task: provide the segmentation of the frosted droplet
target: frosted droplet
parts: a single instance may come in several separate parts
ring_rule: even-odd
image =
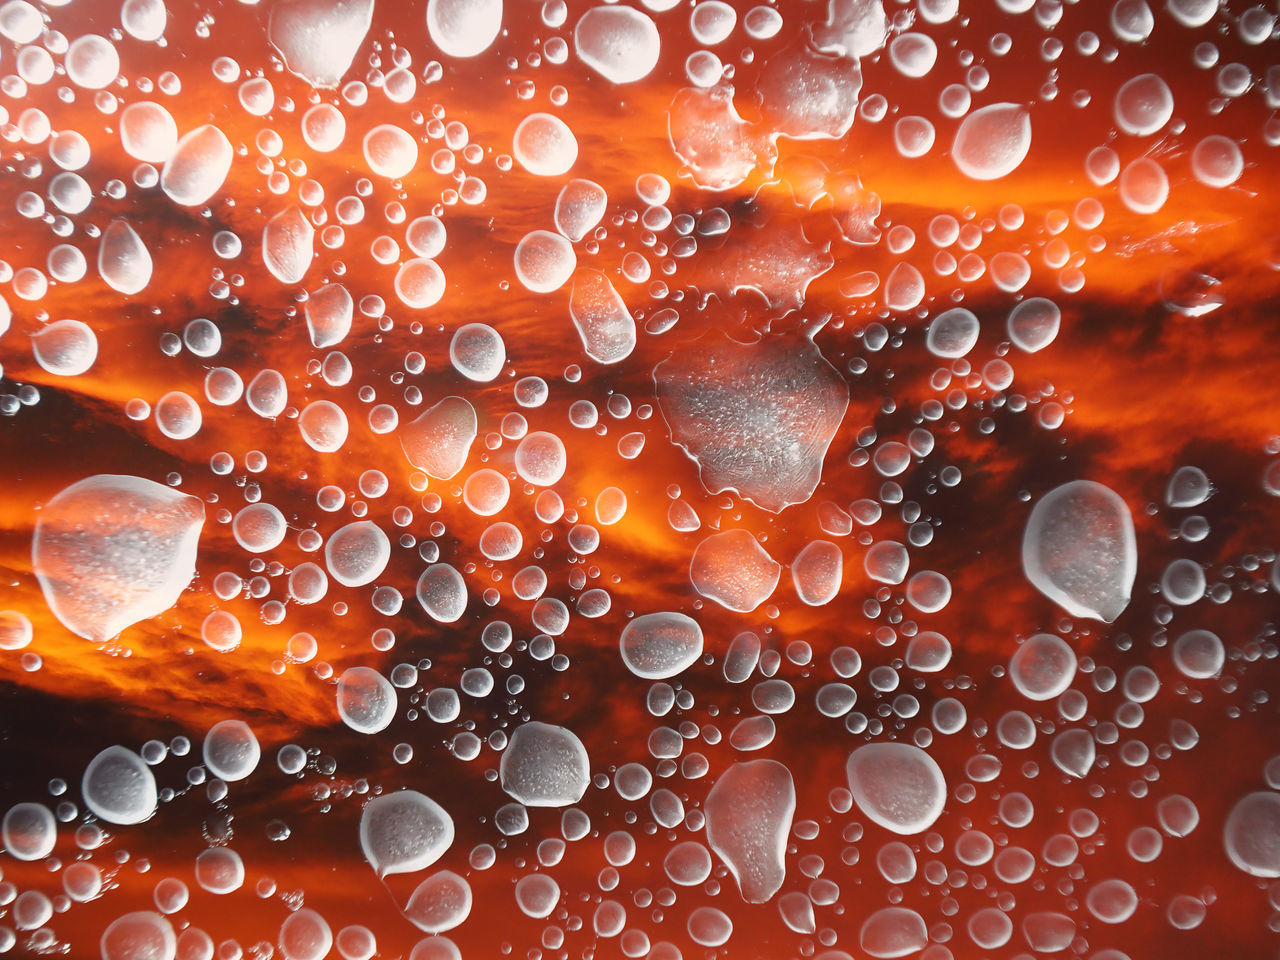
[[[137,911],[122,915],[109,924],[103,933],[99,944],[102,960],[175,960],[177,953],[177,941],[171,922],[160,914],[150,911]]]
[[[473,903],[472,889],[466,879],[452,871],[444,870],[436,873],[420,883],[411,896],[403,911],[405,918],[422,930],[429,933],[441,933],[455,928],[462,924],[470,914]]]
[[[433,260],[424,258],[409,259],[399,268],[393,285],[398,297],[406,306],[415,309],[426,309],[433,306],[440,301],[446,290],[446,279],[442,270]]]
[[[493,327],[482,323],[469,323],[460,327],[452,337],[449,349],[450,360],[454,368],[467,379],[483,383],[491,382],[499,376],[506,361],[505,345],[501,336]]]
[[[815,540],[806,545],[794,559],[791,569],[793,582],[798,596],[804,603],[813,606],[820,606],[830,602],[837,594],[841,586],[843,569],[843,555],[838,545],[827,540]]]
[[[638,81],[648,75],[658,63],[661,45],[659,31],[651,18],[629,7],[600,5],[591,9],[579,19],[574,32],[574,49],[583,62],[613,83],[622,84]]]
[[[514,254],[514,267],[517,278],[524,287],[535,293],[551,293],[565,284],[573,274],[576,266],[576,256],[570,243],[558,234],[543,230],[534,230],[523,237],[517,245]]]
[[[228,895],[241,888],[245,878],[245,870],[242,858],[234,851],[225,847],[211,847],[198,855],[195,862],[195,875],[198,885],[206,891],[218,895]]]
[[[333,943],[332,931],[322,916],[314,910],[305,907],[297,910],[284,920],[279,931],[279,943],[285,960],[322,960],[329,952]]]
[[[737,612],[751,612],[771,596],[779,581],[782,568],[764,549],[749,531],[738,529],[711,535],[696,546],[691,559],[689,573],[691,582],[699,594]]]
[[[126,32],[135,39],[145,42],[154,42],[162,37],[167,24],[168,14],[162,0],[125,0],[121,8],[121,24]]]
[[[1113,491],[1097,482],[1080,480],[1057,486],[1039,500],[1028,518],[1022,546],[1022,560],[1025,576],[1040,592],[1075,616],[1113,622],[1127,606],[1136,572],[1137,552],[1133,521],[1127,504]]]
[[[1059,696],[1069,688],[1075,677],[1077,666],[1077,657],[1069,645],[1059,637],[1041,632],[1032,636],[1019,646],[1010,661],[1009,676],[1018,692],[1029,699],[1037,701],[1051,700]]]
[[[134,825],[149,819],[157,808],[158,797],[155,779],[148,766],[139,755],[121,746],[111,746],[100,752],[87,766],[81,784],[81,791],[86,805],[93,814],[106,822],[121,825]]]
[[[1166,488],[1165,501],[1170,508],[1183,509],[1195,507],[1207,501],[1212,494],[1213,488],[1208,476],[1202,469],[1192,466],[1181,466],[1173,473]]]
[[[448,563],[437,563],[427,568],[419,578],[416,589],[416,596],[423,609],[436,621],[442,623],[453,623],[460,619],[465,612],[468,596],[465,582],[461,574]]]
[[[354,315],[354,302],[352,296],[341,283],[330,283],[311,293],[304,306],[305,319],[312,344],[317,348],[322,349],[334,346],[341,342],[350,332]]]
[[[520,878],[515,887],[515,898],[520,910],[528,917],[539,919],[550,916],[560,899],[560,889],[557,883],[547,874],[533,874]]]
[[[607,195],[603,187],[593,181],[582,179],[576,179],[568,182],[561,190],[556,203],[554,217],[556,229],[571,241],[578,242],[599,223],[607,207]]]
[[[325,560],[329,573],[341,584],[348,587],[361,587],[373,582],[381,576],[390,559],[391,551],[390,541],[385,532],[376,524],[370,521],[356,521],[341,527],[330,536],[325,546]]]
[[[809,338],[764,338],[754,344],[741,344],[720,333],[712,333],[660,363],[654,369],[660,409],[672,432],[672,437],[699,466],[701,481],[712,494],[732,490],[772,513],[810,498],[820,481],[823,459],[848,406],[849,387]]]
[[[1123,132],[1137,136],[1147,136],[1160,130],[1172,117],[1174,102],[1171,90],[1162,78],[1152,73],[1146,73],[1129,80],[1118,89],[1114,101],[1114,119]]]
[[[94,34],[86,34],[71,42],[64,56],[64,65],[69,79],[76,85],[86,89],[99,90],[111,84],[120,73],[120,60],[118,52],[108,39]]]
[[[1009,338],[1014,345],[1029,353],[1038,352],[1052,343],[1059,332],[1061,321],[1061,312],[1056,304],[1046,298],[1034,297],[1023,301],[1014,307],[1008,315],[1007,324]]]
[[[976,315],[964,308],[956,307],[945,311],[933,319],[929,326],[926,338],[926,347],[935,356],[951,359],[962,357],[971,351],[977,342],[980,330],[980,324]]]
[[[295,284],[300,282],[310,266],[314,253],[315,228],[296,205],[271,217],[265,225],[263,231],[263,258],[269,272],[283,284]]]
[[[215,724],[206,735],[203,745],[203,759],[210,772],[221,780],[232,782],[243,780],[252,774],[260,761],[261,753],[259,742],[249,725],[242,721],[228,720]]]
[[[416,872],[427,868],[440,859],[453,843],[455,833],[453,820],[445,809],[426,795],[412,790],[402,790],[376,797],[364,806],[360,824],[360,844],[366,858],[380,876]]]
[[[234,153],[231,143],[219,128],[207,123],[189,132],[180,139],[163,170],[160,183],[163,191],[174,202],[183,206],[200,206],[209,201],[222,186],[231,169]]]
[[[339,109],[331,104],[321,103],[310,108],[302,115],[301,128],[304,141],[312,149],[322,153],[332,152],[342,145],[346,131],[346,119]]]
[[[295,0],[289,3],[277,4],[272,7],[268,28],[268,39],[280,52],[287,68],[317,88],[336,88],[359,51],[371,24],[375,0]]]
[[[490,46],[502,30],[503,0],[428,0],[426,18],[428,33],[434,44],[447,56],[459,58],[468,58],[480,54]]]
[[[1210,631],[1202,629],[1194,629],[1179,636],[1173,644],[1172,655],[1173,661],[1178,670],[1190,679],[1209,679],[1220,673],[1225,662],[1225,652],[1223,643],[1217,635]]]
[[[41,860],[50,855],[55,847],[57,836],[57,825],[53,815],[45,805],[34,803],[19,803],[10,808],[5,814],[0,829],[3,840],[5,851],[16,859],[27,861]]]
[[[553,115],[545,113],[535,113],[528,116],[517,126],[513,138],[513,156],[526,170],[534,175],[552,177],[562,175],[572,168],[578,157],[578,144],[571,129],[561,120]]]
[[[268,503],[259,502],[245,507],[238,511],[232,521],[232,532],[238,544],[244,549],[252,553],[266,553],[278,547],[287,533],[288,525],[284,516],[278,508]]]
[[[1096,745],[1093,737],[1088,731],[1080,729],[1068,729],[1057,734],[1052,741],[1050,750],[1051,758],[1056,766],[1065,773],[1082,780],[1092,768],[1096,757]]]
[[[909,835],[921,833],[933,825],[942,812],[946,801],[946,784],[941,770],[935,761],[919,747],[900,743],[871,743],[855,749],[848,758],[846,769],[851,792],[858,806],[870,820],[895,833]]]
[[[865,952],[878,960],[890,960],[915,954],[924,949],[928,943],[928,934],[924,919],[916,911],[901,907],[884,907],[871,914],[863,924],[860,931],[860,945]]]
[[[864,556],[864,570],[871,579],[881,583],[895,585],[903,582],[909,569],[909,553],[904,545],[895,541],[878,541],[869,548]]]
[[[1216,188],[1225,188],[1235,183],[1243,173],[1244,165],[1243,155],[1236,141],[1221,135],[1210,135],[1200,140],[1193,150],[1191,160],[1193,173],[1197,180],[1208,186]]]
[[[576,803],[583,797],[590,779],[590,767],[587,752],[580,739],[567,728],[531,720],[516,729],[502,755],[500,766],[500,778],[502,789],[517,801],[531,807],[561,807]]]
[[[515,456],[515,468],[520,477],[527,482],[536,486],[548,487],[554,485],[563,477],[567,467],[567,455],[563,442],[555,434],[543,431],[534,431],[527,434],[517,446]]]
[[[324,453],[331,453],[340,449],[346,442],[349,432],[349,424],[343,409],[328,399],[310,402],[299,414],[298,421],[299,431],[304,441],[314,450]]]
[[[735,763],[726,769],[708,793],[704,806],[707,842],[728,867],[736,881],[743,899],[750,903],[765,903],[776,894],[785,880],[785,852],[796,805],[796,793],[791,773],[786,766],[774,760],[764,759]]]
[[[194,576],[197,545],[204,520],[204,506],[200,499],[136,476],[96,475],[69,486],[51,499],[37,515],[32,548],[33,567],[51,611],[72,633],[99,642],[113,638],[130,625],[171,608]]]
[[[599,271],[587,267],[576,271],[570,298],[570,314],[587,355],[601,364],[611,364],[619,362],[631,354],[637,342],[636,324],[622,299],[607,276]]]
[[[447,480],[456,475],[465,465],[471,446],[477,436],[478,424],[475,410],[469,402],[461,397],[451,396],[443,399],[431,407],[416,419],[400,428],[400,440],[407,459],[415,467],[431,477]]]
[[[136,160],[153,163],[164,163],[174,154],[178,140],[178,128],[172,116],[164,106],[150,101],[139,101],[128,105],[121,113],[119,123],[121,142],[126,152]]]
[[[703,634],[697,622],[681,613],[659,612],[640,616],[628,623],[620,636],[620,651],[624,663],[635,676],[647,679],[664,679],[678,675],[698,661],[703,649]]]
[[[364,158],[371,171],[376,175],[390,179],[402,179],[414,170],[418,156],[418,144],[414,137],[402,129],[392,124],[381,124],[370,130],[365,136],[362,143]]]
[[[1143,156],[1138,158],[1126,166],[1120,176],[1119,191],[1122,202],[1133,212],[1141,214],[1151,214],[1160,210],[1168,198],[1170,185],[1167,175],[1162,167],[1153,158]]]
[[[78,376],[92,367],[98,356],[98,340],[92,329],[86,324],[77,320],[64,319],[45,326],[31,337],[32,354],[40,367],[49,373],[59,376]]]
[[[1224,826],[1224,841],[1226,852],[1234,865],[1251,876],[1267,878],[1280,877],[1280,793],[1259,791],[1246,795],[1233,806]]]
[[[963,174],[978,180],[994,180],[1007,176],[1020,166],[1029,152],[1032,136],[1029,111],[1023,105],[1012,103],[996,103],[981,108],[967,115],[962,121],[956,133],[951,152],[954,161]]]
[[[938,51],[935,41],[926,34],[913,32],[898,34],[889,45],[889,57],[894,67],[905,76],[911,78],[925,77],[932,69],[937,59]]]
[[[394,718],[397,706],[395,690],[391,683],[377,671],[369,667],[357,666],[345,670],[339,680],[336,697],[338,712],[343,722],[351,729],[363,734],[375,734],[387,728]]]

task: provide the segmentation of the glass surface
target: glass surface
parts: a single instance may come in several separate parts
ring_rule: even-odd
[[[206,3],[176,0],[0,4],[0,678],[1,952],[121,960],[448,958],[1142,958],[1274,956],[1280,916],[1280,748],[1276,717],[1280,515],[1276,6],[1231,1],[853,0],[764,3],[296,0]]]

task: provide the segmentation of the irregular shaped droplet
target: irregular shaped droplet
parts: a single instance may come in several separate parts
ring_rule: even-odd
[[[828,10],[826,22],[814,26],[813,35],[815,45],[819,50],[855,58],[866,57],[878,50],[885,44],[889,30],[889,22],[881,0],[828,0]]]
[[[633,352],[637,341],[636,324],[622,299],[607,276],[596,269],[582,268],[575,272],[570,299],[570,315],[587,355],[601,364],[619,363]]]
[[[855,749],[848,758],[846,771],[853,798],[864,814],[877,824],[897,834],[914,835],[929,829],[941,814],[946,803],[946,783],[939,765],[923,750],[916,746],[900,743],[871,743]]]
[[[208,202],[222,186],[231,169],[234,153],[231,143],[217,126],[206,124],[189,132],[179,140],[161,175],[161,188],[172,201],[183,206],[199,206]]]
[[[838,594],[842,581],[843,555],[838,545],[827,540],[814,540],[805,546],[792,562],[791,570],[793,582],[798,596],[806,605],[819,606],[829,603]]]
[[[862,76],[858,60],[841,56],[829,56],[815,50],[804,40],[799,40],[769,57],[755,86],[764,120],[773,132],[795,139],[837,139],[847,134],[855,118],[862,84]]]
[[[351,295],[341,283],[331,283],[311,293],[304,306],[305,318],[312,345],[321,349],[334,346],[341,342],[350,332],[354,315],[354,302]]]
[[[346,670],[339,679],[336,696],[337,708],[342,721],[351,729],[363,734],[374,734],[386,729],[394,719],[398,701],[393,685],[377,671],[369,667],[357,666]]]
[[[293,206],[271,218],[263,228],[263,258],[269,272],[282,283],[295,284],[300,282],[310,266],[314,253],[314,227],[297,206]]]
[[[716,330],[658,364],[654,370],[659,406],[675,440],[698,465],[702,484],[713,494],[733,490],[762,508],[774,513],[811,497],[821,477],[823,459],[849,404],[848,386],[811,340],[804,338],[771,338],[744,345]]]
[[[696,547],[691,559],[689,576],[694,587],[700,595],[714,600],[728,609],[740,612],[751,612],[771,596],[779,581],[782,568],[764,549],[749,531],[738,529],[711,535]]]
[[[134,825],[149,819],[157,808],[158,797],[155,779],[148,766],[139,755],[121,746],[111,746],[100,752],[87,766],[81,782],[81,791],[86,805],[94,815],[107,822],[120,825]]]
[[[1280,877],[1280,794],[1266,791],[1258,791],[1247,795],[1236,802],[1226,820],[1224,827],[1224,845],[1229,858],[1236,867],[1252,876],[1266,878]]]
[[[153,261],[143,241],[129,224],[122,220],[113,220],[102,233],[98,254],[98,269],[102,278],[112,289],[129,296],[139,293],[149,284],[153,271]]]
[[[268,28],[268,39],[281,54],[288,70],[319,88],[336,88],[352,64],[370,28],[375,0],[291,0],[272,6]]]
[[[911,955],[924,949],[928,944],[928,934],[924,918],[916,911],[901,907],[885,907],[876,911],[863,923],[860,933],[860,942],[864,952],[878,960],[890,960]]]
[[[1009,666],[1009,676],[1015,687],[1023,696],[1036,701],[1051,700],[1065,692],[1075,678],[1077,667],[1077,659],[1075,653],[1065,641],[1053,634],[1041,633],[1032,636],[1022,643],[1012,657]]]
[[[776,894],[785,880],[785,851],[796,806],[796,795],[792,774],[785,765],[774,760],[763,759],[734,763],[722,774],[708,793],[704,806],[707,842],[728,867],[736,881],[743,899],[750,903],[765,903]]]
[[[634,82],[648,75],[656,65],[660,54],[661,43],[657,27],[650,17],[630,7],[600,5],[588,10],[579,20],[574,31],[574,48],[580,59],[599,74],[617,85]]]
[[[438,563],[430,566],[421,574],[416,587],[416,596],[423,609],[436,621],[442,623],[453,623],[460,619],[465,611],[468,598],[465,580],[452,564]]]
[[[501,31],[503,12],[503,0],[428,0],[426,15],[427,29],[432,42],[449,57],[466,58],[477,56],[491,45]]]
[[[1040,592],[1075,616],[1113,622],[1128,605],[1136,571],[1136,538],[1129,508],[1115,492],[1094,481],[1078,480],[1054,488],[1039,500],[1029,516],[1022,545],[1022,562],[1025,575]]]
[[[89,370],[96,361],[98,354],[98,340],[92,329],[86,324],[78,320],[64,319],[45,326],[31,337],[32,355],[43,370],[58,376],[77,376]]]
[[[739,114],[733,102],[734,88],[725,82],[710,88],[685,87],[675,95],[668,113],[668,135],[673,150],[685,167],[685,171],[697,186],[711,190],[727,190],[744,182],[757,167],[770,171],[776,158],[776,149],[768,139],[759,137]]]
[[[203,501],[141,477],[102,474],[81,480],[60,492],[40,510],[33,535],[33,567],[52,613],[73,633],[99,643],[111,639],[129,626],[169,609],[194,577],[197,546],[205,515]]]
[[[961,121],[952,144],[951,156],[957,167],[967,176],[977,180],[995,180],[1007,176],[1020,166],[1029,152],[1032,136],[1030,113],[1024,105],[1013,103],[994,103],[970,113]]]
[[[556,229],[572,242],[579,242],[600,222],[607,207],[607,194],[603,187],[593,181],[582,179],[573,179],[562,188],[556,202],[554,217]]]
[[[502,755],[499,772],[502,789],[517,801],[529,807],[562,807],[577,803],[585,792],[590,780],[590,765],[587,752],[580,739],[568,728],[531,720],[516,729]]]
[[[1080,729],[1068,729],[1057,734],[1052,741],[1050,751],[1053,762],[1062,772],[1079,779],[1086,777],[1093,765],[1096,758],[1096,745],[1093,737],[1088,731]]]
[[[414,790],[402,790],[372,798],[362,811],[359,833],[360,843],[364,855],[379,876],[416,872],[427,868],[440,859],[453,843],[455,832],[453,820],[446,810],[428,796]]]
[[[690,617],[674,612],[659,612],[639,616],[627,624],[620,636],[620,651],[624,663],[631,672],[641,678],[657,680],[676,676],[695,663],[701,655],[703,648],[703,635],[699,624]]]
[[[478,431],[478,423],[474,407],[465,399],[454,395],[443,399],[428,409],[412,422],[402,427],[399,434],[402,447],[410,463],[431,477],[447,480],[456,475],[464,466]]]
[[[261,748],[256,736],[247,723],[236,720],[227,720],[215,724],[206,735],[202,750],[205,765],[213,775],[224,781],[234,782],[246,779],[256,768],[261,758]]]

